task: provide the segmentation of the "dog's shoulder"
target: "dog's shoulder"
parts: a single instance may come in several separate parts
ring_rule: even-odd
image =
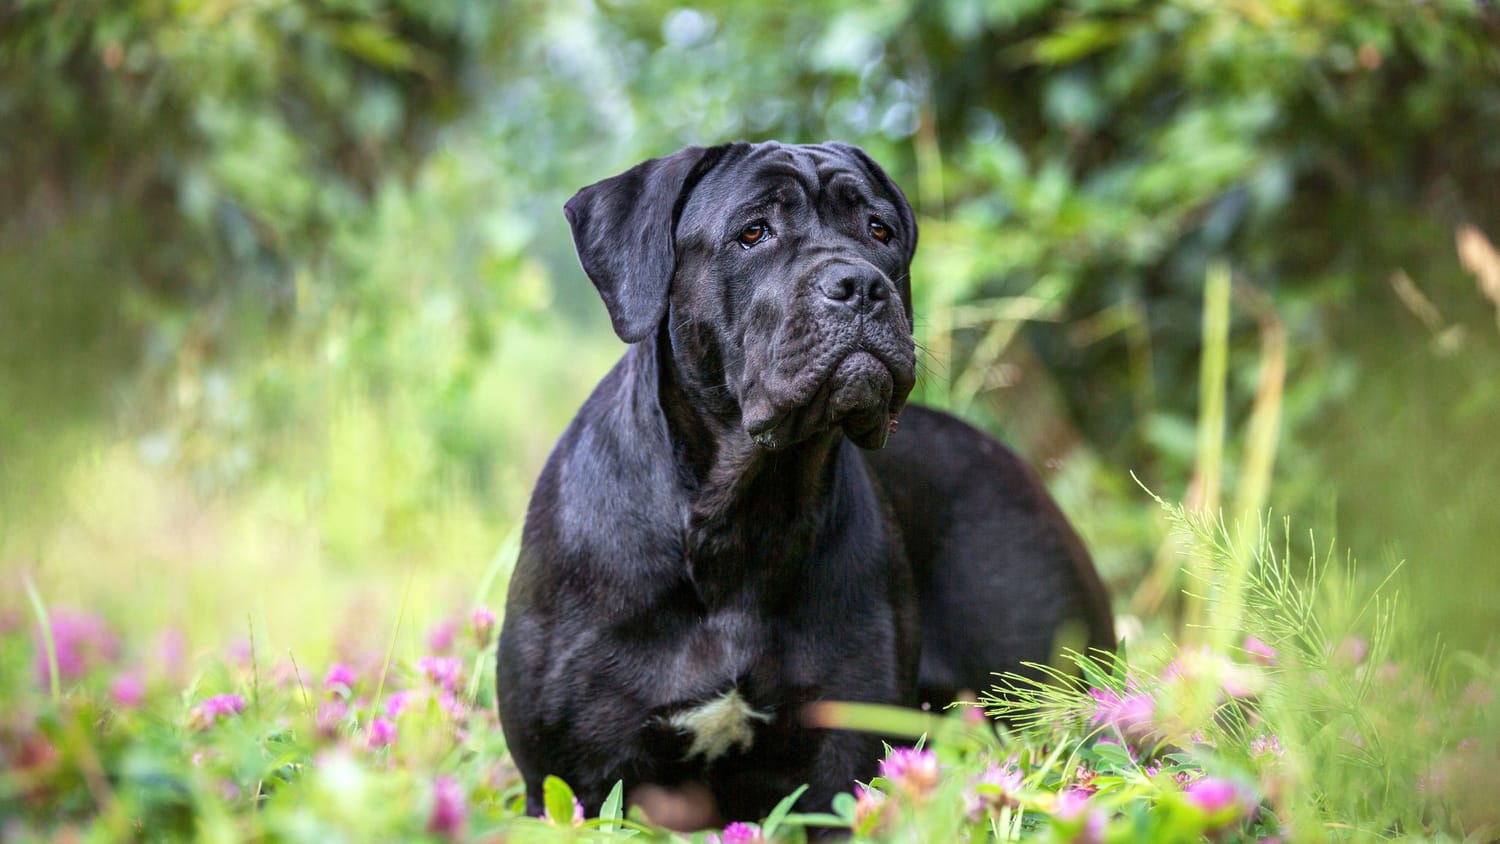
[[[557,441],[544,466],[536,492],[544,500],[532,503],[554,508],[568,501],[589,501],[599,505],[624,506],[639,500],[639,492],[669,487],[671,444],[665,425],[656,409],[655,380],[651,362],[639,347],[632,347],[596,386]]]
[[[562,575],[570,569],[624,568],[636,558],[661,558],[664,546],[680,542],[681,514],[685,505],[669,458],[671,443],[658,415],[648,411],[653,385],[639,370],[644,364],[633,347],[600,382],[559,438],[542,469],[528,509],[523,540],[524,554],[545,557],[545,562],[531,567]]]

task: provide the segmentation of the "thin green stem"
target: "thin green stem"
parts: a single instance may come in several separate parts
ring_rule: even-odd
[[[50,617],[44,602],[29,575],[22,574],[22,580],[34,612],[41,627],[49,670],[49,684],[51,697],[54,703],[60,701],[61,695],[58,657]]]
[[[415,571],[409,571],[403,590],[396,621],[389,639],[379,678],[376,689],[371,701],[371,705],[367,719],[367,724],[372,723],[379,706],[383,689],[393,656],[407,605]]]

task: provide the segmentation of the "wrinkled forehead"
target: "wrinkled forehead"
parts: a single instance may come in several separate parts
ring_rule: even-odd
[[[894,199],[885,195],[861,162],[840,149],[819,145],[758,144],[736,155],[731,153],[702,179],[685,202],[678,226],[679,234],[700,227],[712,227],[719,219],[760,209],[810,207],[825,212],[864,207],[889,215],[897,214]]]

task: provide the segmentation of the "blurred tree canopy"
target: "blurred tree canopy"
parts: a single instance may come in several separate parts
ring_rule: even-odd
[[[0,11],[0,501],[14,509],[45,498],[46,479],[102,426],[136,439],[148,459],[188,468],[208,486],[234,485],[293,461],[353,388],[410,422],[385,432],[419,441],[413,487],[459,484],[513,515],[550,440],[616,346],[571,253],[559,206],[573,189],[685,144],[768,138],[859,142],[888,166],[919,208],[923,242],[914,273],[927,370],[919,395],[1012,435],[1039,462],[1084,448],[1108,469],[1100,483],[1141,506],[1126,470],[1168,495],[1180,494],[1193,471],[1203,279],[1215,261],[1230,267],[1235,285],[1228,416],[1232,452],[1259,391],[1272,334],[1284,338],[1280,449],[1272,503],[1281,511],[1316,508],[1336,516],[1346,544],[1412,558],[1412,584],[1468,630],[1489,619],[1483,589],[1438,592],[1435,580],[1462,577],[1500,588],[1488,558],[1499,545],[1500,336],[1494,302],[1459,259],[1454,232],[1467,225],[1492,244],[1500,231],[1500,12],[1476,0],[954,0],[779,4],[377,0],[61,3],[18,0]],[[1111,576],[1133,583],[1146,552],[1128,547]]]

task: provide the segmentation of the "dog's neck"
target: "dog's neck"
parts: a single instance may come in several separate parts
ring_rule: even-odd
[[[781,450],[769,451],[756,444],[742,428],[737,408],[720,387],[698,384],[679,367],[664,344],[657,344],[654,367],[642,367],[656,373],[657,401],[688,503],[684,527],[684,549],[690,576],[701,598],[710,607],[734,603],[777,603],[800,580],[801,569],[839,515],[844,446],[844,435],[836,429],[821,433]]]

